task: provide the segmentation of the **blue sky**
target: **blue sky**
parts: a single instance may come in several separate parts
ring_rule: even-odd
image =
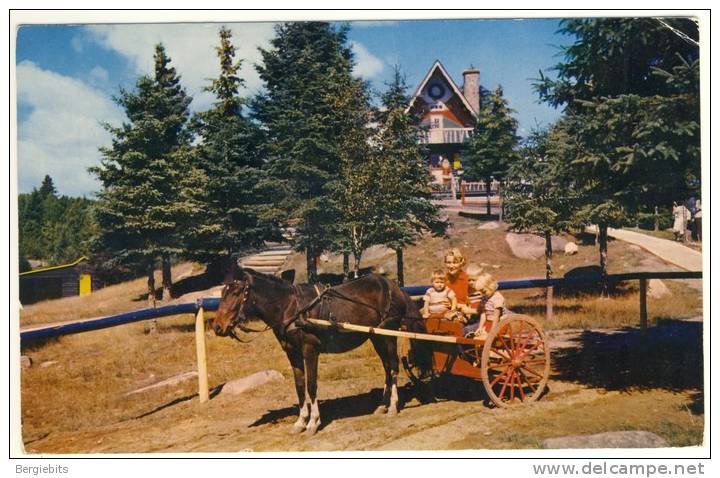
[[[154,43],[163,42],[188,91],[194,98],[192,108],[199,112],[211,105],[212,97],[201,91],[208,78],[216,77],[218,68],[214,52],[219,24],[23,26],[17,32],[18,143],[18,186],[20,192],[28,192],[39,185],[45,174],[50,174],[61,194],[91,196],[100,185],[86,170],[99,162],[98,147],[110,145],[110,136],[101,126],[102,121],[118,125],[125,117],[111,99],[122,88],[132,88],[138,76],[151,71]],[[349,39],[357,60],[355,74],[369,80],[378,92],[391,77],[394,64],[400,65],[413,91],[436,59],[440,60],[458,85],[462,85],[462,71],[472,65],[481,71],[481,85],[492,90],[500,84],[520,124],[519,134],[524,135],[537,123],[548,124],[558,118],[559,112],[537,101],[531,79],[558,62],[558,46],[570,41],[557,33],[558,19],[514,20],[436,20],[351,23]],[[252,65],[260,60],[257,46],[267,47],[273,35],[273,25],[269,23],[229,23],[239,57],[245,60],[241,73],[247,84],[244,94],[252,95],[263,86]]]

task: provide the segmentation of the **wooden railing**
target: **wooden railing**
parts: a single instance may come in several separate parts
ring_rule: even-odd
[[[474,128],[432,128],[421,135],[420,142],[424,144],[464,143],[471,135]]]

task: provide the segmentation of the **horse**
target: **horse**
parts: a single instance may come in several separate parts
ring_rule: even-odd
[[[315,434],[321,424],[317,395],[317,380],[318,358],[320,353],[342,353],[357,348],[369,339],[382,362],[386,374],[382,401],[374,413],[395,416],[398,412],[398,394],[397,389],[398,361],[396,337],[365,334],[312,325],[304,320],[309,317],[379,328],[398,329],[401,323],[419,323],[422,319],[417,308],[409,296],[395,283],[380,275],[372,274],[332,287],[324,288],[308,284],[294,285],[282,279],[248,269],[237,268],[232,281],[228,282],[223,289],[219,306],[211,327],[218,336],[235,336],[234,330],[255,331],[243,325],[250,319],[261,319],[271,329],[287,356],[293,371],[299,406],[299,416],[292,429],[293,433]]]

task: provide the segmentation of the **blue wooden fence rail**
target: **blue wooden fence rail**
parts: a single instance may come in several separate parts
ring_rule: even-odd
[[[219,298],[203,298],[194,303],[179,304],[139,310],[112,316],[80,321],[61,325],[44,327],[40,325],[34,329],[21,331],[20,337],[23,344],[33,340],[44,339],[58,336],[95,330],[141,321],[174,315],[196,313],[201,306],[205,310],[217,310],[219,303]],[[603,278],[593,277],[545,279],[534,279],[503,281],[497,282],[500,290],[534,288],[543,288],[553,286],[567,286],[596,283],[616,283],[632,280],[665,279],[702,279],[702,271],[681,272],[642,272],[608,275]],[[411,296],[423,295],[429,286],[410,286],[402,288]]]

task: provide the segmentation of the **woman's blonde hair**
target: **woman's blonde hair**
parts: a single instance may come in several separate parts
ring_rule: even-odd
[[[483,273],[484,269],[480,266],[474,263],[472,263],[468,265],[466,269],[466,273],[469,279],[476,279]]]
[[[498,283],[489,273],[484,273],[479,275],[475,281],[475,290],[485,295],[489,296],[493,294],[497,291],[498,287]]]
[[[463,254],[462,253],[459,248],[453,248],[449,250],[445,254],[444,258],[447,259],[446,258],[451,256],[455,259],[460,263],[460,267],[464,267],[466,261]]]

